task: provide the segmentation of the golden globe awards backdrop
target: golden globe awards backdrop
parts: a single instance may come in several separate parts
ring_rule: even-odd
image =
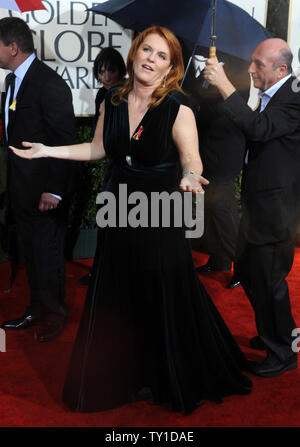
[[[268,4],[268,0],[227,0],[243,9],[264,26],[266,25],[267,15]]]
[[[290,0],[289,10],[288,33],[288,42],[291,48],[294,57],[293,60],[293,69],[298,76],[300,75],[300,0]]]
[[[72,90],[75,115],[94,115],[94,101],[96,90],[99,86],[94,79],[92,72],[93,62],[101,48],[111,46],[117,49],[126,59],[132,41],[132,32],[124,29],[112,21],[99,14],[95,14],[86,10],[94,5],[101,3],[101,1],[95,2],[89,0],[77,1],[70,1],[44,0],[43,3],[48,10],[35,11],[21,14],[0,8],[0,18],[10,16],[20,17],[27,22],[33,33],[37,56],[59,73],[68,84]],[[0,89],[3,90],[4,80],[7,72],[0,68]]]

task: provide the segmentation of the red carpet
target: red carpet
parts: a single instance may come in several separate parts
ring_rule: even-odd
[[[149,401],[130,404],[121,408],[99,413],[83,414],[69,412],[61,403],[61,392],[70,355],[84,300],[86,288],[78,285],[77,281],[88,269],[91,264],[91,260],[69,262],[67,268],[67,300],[70,312],[67,328],[59,339],[43,344],[34,341],[34,328],[20,332],[7,332],[6,352],[0,352],[0,427],[298,427],[300,423],[300,369],[288,372],[277,378],[267,379],[252,376],[254,386],[252,394],[245,396],[232,396],[225,399],[221,405],[206,401],[197,411],[186,417],[154,405]],[[256,334],[252,310],[241,287],[231,290],[224,288],[231,275],[227,271],[200,277],[241,347],[251,360],[261,360],[265,353],[250,349],[248,339]],[[0,321],[22,315],[28,301],[28,289],[24,269],[18,271],[11,293],[0,292]],[[295,264],[288,278],[293,312],[297,325],[300,325],[300,277],[300,248],[296,248]],[[195,264],[199,265],[206,261],[206,256],[194,252]]]

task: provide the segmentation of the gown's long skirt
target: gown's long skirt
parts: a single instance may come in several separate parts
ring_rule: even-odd
[[[155,403],[168,403],[174,409],[188,413],[195,409],[202,400],[209,399],[219,402],[224,395],[250,393],[252,385],[250,379],[241,372],[246,369],[247,362],[213,303],[198,278],[193,262],[189,241],[185,236],[185,228],[104,228],[99,230],[98,244],[92,273],[92,277],[63,392],[63,400],[73,411],[97,411],[109,409],[142,398],[149,392]],[[115,168],[112,175],[109,189],[116,192],[116,185],[126,183],[129,190],[149,190],[161,182],[161,173],[149,174],[151,178],[146,185],[144,175],[133,170]],[[178,184],[170,173],[164,180],[163,189],[171,191],[173,184]]]

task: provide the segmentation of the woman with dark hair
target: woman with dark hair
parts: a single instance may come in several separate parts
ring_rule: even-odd
[[[99,116],[99,112],[100,106],[104,99],[107,92],[110,88],[115,87],[121,84],[124,80],[126,73],[126,67],[122,55],[115,49],[111,47],[106,47],[101,50],[97,56],[94,62],[93,68],[93,72],[95,79],[101,83],[102,87],[98,90],[95,101],[95,115],[94,126],[92,130],[92,135],[93,137]]]
[[[98,91],[95,100],[95,112],[93,125],[91,131],[91,137],[95,136],[94,135],[98,120],[100,111],[100,107],[105,98],[107,91],[111,88],[123,84],[126,73],[126,67],[122,56],[118,51],[111,47],[106,47],[99,52],[94,62],[93,69],[94,78],[102,84],[102,86]],[[91,278],[91,271],[79,279],[79,283],[82,285],[88,285]],[[103,187],[105,187],[105,183],[109,176],[110,170],[110,166],[107,165],[105,177],[103,181]]]
[[[252,383],[242,372],[249,365],[197,276],[184,226],[175,225],[176,211],[170,206],[170,225],[152,224],[152,218],[156,217],[151,206],[146,207],[151,225],[123,225],[120,221],[126,199],[128,206],[127,218],[135,209],[128,200],[133,194],[142,195],[151,201],[152,194],[161,193],[167,195],[182,192],[203,193],[203,188],[208,182],[202,175],[202,163],[199,155],[197,130],[194,115],[179,85],[184,72],[180,43],[167,28],[156,26],[145,30],[135,39],[129,52],[127,63],[128,78],[122,86],[108,94],[102,106],[93,142],[63,147],[47,147],[39,143],[23,143],[27,150],[11,148],[16,154],[28,159],[39,157],[54,157],[81,160],[96,160],[107,156],[111,161],[111,174],[106,185],[106,195],[114,199],[119,211],[114,222],[101,229],[91,281],[64,388],[63,400],[73,411],[98,411],[116,407],[129,402],[151,396],[156,404],[170,404],[173,409],[187,414],[195,409],[205,398],[220,402],[223,396],[234,394],[248,394],[251,390]],[[130,195],[124,200],[123,191],[125,187]]]

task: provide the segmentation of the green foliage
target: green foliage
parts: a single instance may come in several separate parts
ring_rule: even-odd
[[[85,163],[85,168],[86,174],[90,176],[88,183],[90,187],[88,191],[86,191],[88,195],[86,197],[86,211],[82,218],[80,227],[85,228],[96,227],[96,217],[97,209],[96,198],[100,191],[102,186],[105,171],[107,162],[104,160],[95,162]]]
[[[88,118],[87,124],[81,120],[78,121],[77,130],[77,137],[78,143],[81,143],[91,141],[91,137],[90,136],[91,132],[91,128],[92,124]]]

